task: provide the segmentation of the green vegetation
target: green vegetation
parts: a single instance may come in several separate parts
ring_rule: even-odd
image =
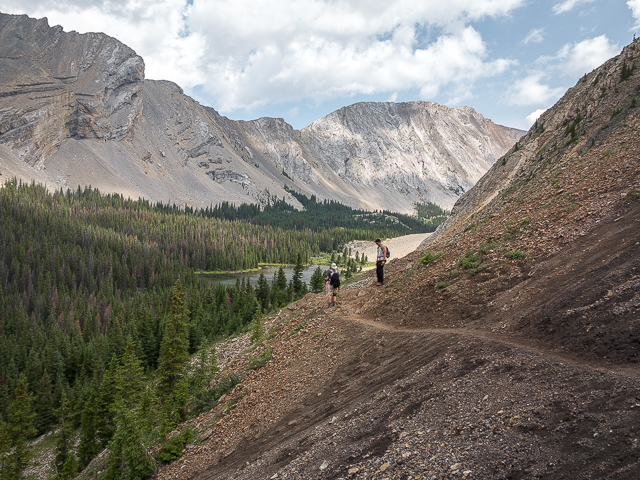
[[[0,187],[0,479],[20,477],[29,459],[28,441],[38,434],[57,429],[54,474],[57,479],[71,478],[106,447],[110,452],[101,478],[142,478],[154,472],[158,461],[176,454],[179,444],[166,447],[167,435],[180,421],[211,407],[240,380],[230,375],[207,387],[217,374],[213,341],[251,329],[256,343],[264,336],[260,315],[283,306],[305,294],[308,288],[301,278],[302,267],[314,255],[333,256],[347,278],[368,262],[364,255],[351,258],[347,249],[337,253],[347,241],[430,231],[447,216],[445,212],[427,204],[419,205],[420,218],[383,212],[358,211],[333,202],[319,202],[294,193],[306,208],[299,212],[275,198],[265,206],[223,204],[201,210],[126,199],[120,195],[103,195],[94,188],[49,192],[44,186],[12,180]],[[295,265],[294,278],[289,283],[281,267],[270,280],[262,275],[255,286],[240,278],[233,287],[214,284],[197,276],[195,271],[235,271],[255,269],[262,263]],[[259,368],[271,358],[270,350],[250,360],[250,368]],[[69,441],[70,431],[79,431],[81,441],[74,449]],[[321,290],[325,281],[320,270],[311,288]],[[165,447],[166,457],[149,455],[159,447]]]
[[[620,82],[625,81],[629,79],[633,74],[634,71],[636,67],[636,63],[635,62],[630,66],[629,67],[625,59],[623,63],[621,70],[620,77]]]
[[[458,262],[461,268],[468,270],[474,269],[474,270],[478,267],[478,263],[479,257],[472,251],[466,252],[464,257],[460,258]]]
[[[265,329],[262,320],[262,314],[259,308],[255,313],[252,321],[250,325],[251,336],[250,339],[253,344],[260,343],[265,337]]]
[[[194,416],[200,413],[211,410],[216,406],[220,398],[233,390],[234,387],[240,383],[240,378],[234,373],[230,373],[219,379],[215,385],[210,388],[196,392],[194,396],[194,405],[193,414]]]
[[[525,252],[518,250],[512,250],[508,252],[507,253],[507,257],[511,260],[521,259],[525,257],[526,256]]]
[[[447,287],[450,286],[450,282],[446,281],[440,281],[442,282],[438,282],[435,287],[437,291],[438,291]]]
[[[193,442],[196,437],[195,432],[189,427],[182,430],[179,434],[175,435],[163,446],[158,455],[159,459],[163,462],[168,463],[182,456],[182,454],[186,445]]]
[[[483,244],[478,248],[478,253],[482,255],[485,255],[489,253],[492,249],[496,248],[497,244],[492,242],[487,243]]]
[[[582,116],[579,112],[576,117],[571,123],[567,125],[564,132],[564,136],[570,136],[570,141],[576,139],[577,135],[576,128],[582,120]]]
[[[426,203],[415,204],[417,213],[416,217],[387,211],[370,212],[351,208],[334,201],[318,202],[315,196],[309,198],[295,191],[287,189],[303,206],[304,210],[297,210],[283,200],[272,198],[265,205],[247,204],[236,206],[226,202],[195,212],[201,217],[233,221],[240,220],[255,225],[269,226],[276,225],[281,230],[303,232],[307,231],[322,234],[327,231],[332,231],[334,241],[330,244],[321,243],[319,249],[313,253],[321,251],[329,252],[337,250],[339,246],[355,239],[372,240],[378,237],[394,237],[414,233],[433,232],[450,214],[434,204]],[[296,256],[288,263],[293,264]]]
[[[444,255],[442,252],[435,252],[427,251],[424,256],[420,260],[423,265],[428,266],[435,261],[440,258]]]
[[[416,215],[421,222],[423,222],[427,229],[429,229],[425,231],[430,232],[435,231],[436,228],[447,219],[451,212],[445,210],[438,206],[429,202],[424,203],[415,203],[414,207],[416,210]]]
[[[256,357],[249,355],[248,359],[249,363],[246,370],[254,370],[263,367],[272,357],[272,349],[265,349],[261,354]]]

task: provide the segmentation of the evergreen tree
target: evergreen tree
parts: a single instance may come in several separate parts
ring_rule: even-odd
[[[54,456],[53,469],[55,474],[52,478],[55,480],[69,480],[76,477],[78,470],[78,462],[72,448],[72,438],[74,432],[72,418],[71,406],[66,394],[62,393],[61,406],[56,410],[56,414],[58,421],[58,427],[56,435],[55,458]]]
[[[99,425],[97,410],[98,406],[97,397],[98,396],[97,389],[92,389],[82,413],[80,431],[80,442],[78,448],[78,457],[80,469],[84,469],[89,463],[101,450],[99,439],[97,434]]]
[[[167,323],[160,349],[160,354],[158,362],[158,390],[161,394],[163,399],[163,422],[162,435],[173,429],[181,417],[186,414],[185,410],[187,398],[187,366],[189,359],[189,313],[184,298],[186,294],[179,279],[175,284],[171,302],[171,314]]]
[[[96,432],[96,436],[99,441],[102,448],[106,448],[115,431],[115,425],[112,410],[113,403],[115,398],[116,382],[116,377],[119,366],[119,362],[115,356],[112,356],[110,364],[103,377],[96,400],[96,417],[97,421]]]
[[[292,281],[292,288],[294,292],[294,296],[299,296],[302,292],[302,275],[304,267],[302,261],[302,256],[300,252],[297,255],[296,261],[293,272]]]
[[[262,315],[259,308],[254,315],[251,324],[250,328],[251,332],[251,336],[250,339],[253,344],[257,344],[263,340],[265,336],[265,329],[262,320]]]
[[[33,455],[28,446],[28,439],[35,435],[36,431],[32,424],[36,413],[32,413],[31,399],[27,392],[26,376],[20,373],[15,390],[15,397],[8,409],[7,421],[0,422],[0,480],[17,480],[23,478],[23,473]]]
[[[47,371],[45,370],[40,381],[38,395],[36,398],[35,405],[36,416],[34,422],[38,435],[47,431],[53,422],[54,416],[52,390],[52,385]]]
[[[112,438],[108,445],[109,452],[108,465],[105,475],[106,480],[140,480],[152,474],[155,470],[155,463],[149,452],[152,442],[150,438],[150,426],[154,417],[152,406],[154,402],[150,396],[151,390],[147,386],[142,365],[135,355],[133,343],[130,336],[122,358],[122,365],[117,369],[115,381],[115,394],[112,408],[116,429]]]
[[[269,296],[270,298],[270,288],[265,276],[262,272],[257,282],[257,286],[255,290],[255,294],[257,299],[260,303],[262,312],[266,312],[269,311],[270,305]]]
[[[286,275],[282,266],[280,266],[277,275],[275,282],[277,288],[283,291],[286,290],[287,286],[287,282]]]
[[[315,270],[311,277],[310,282],[311,290],[315,293],[319,293],[324,287],[325,283],[323,273],[319,265]]]

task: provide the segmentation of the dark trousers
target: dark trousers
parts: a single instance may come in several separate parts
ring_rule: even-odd
[[[384,274],[383,270],[384,266],[383,267],[382,261],[378,260],[376,263],[376,269],[377,279],[379,283],[384,283]]]

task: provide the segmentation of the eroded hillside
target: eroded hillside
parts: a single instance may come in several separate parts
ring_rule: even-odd
[[[212,411],[190,422],[201,435],[180,460],[162,468],[156,478],[241,479],[576,478],[634,479],[640,467],[640,146],[639,134],[640,45],[635,43],[572,88],[490,172],[456,206],[451,221],[421,249],[401,259],[394,259],[386,268],[386,285],[376,288],[370,276],[342,290],[338,307],[327,308],[323,296],[311,296],[268,320],[269,337],[250,353],[255,357],[268,350],[273,357],[260,369],[246,370],[249,360],[241,345],[223,368],[248,374]]]

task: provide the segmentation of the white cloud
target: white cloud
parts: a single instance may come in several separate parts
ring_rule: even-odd
[[[636,29],[640,28],[640,0],[628,0],[627,3],[628,7],[632,10],[632,16],[636,19],[636,23],[633,28]]]
[[[398,97],[398,93],[397,92],[393,92],[387,100],[387,102],[396,102]]]
[[[605,34],[594,38],[584,40],[576,44],[566,44],[559,50],[554,59],[561,60],[560,68],[565,76],[580,76],[598,67],[607,60],[616,55],[619,50],[618,44],[612,44]]]
[[[146,78],[169,79],[188,89],[207,80],[200,65],[202,53],[206,48],[206,39],[198,32],[191,32],[185,36],[186,23],[185,19],[189,12],[189,8],[185,0],[159,0],[155,2],[147,2],[135,0],[77,0],[77,2],[25,0],[19,2],[15,0],[0,0],[0,12],[25,13],[36,18],[47,17],[50,25],[62,25],[66,31],[91,32],[105,32],[121,41],[133,49],[144,58]]]
[[[544,29],[532,29],[523,40],[522,42],[523,44],[536,43],[541,43],[544,39]]]
[[[557,4],[553,6],[552,10],[556,15],[567,12],[571,10],[578,5],[590,3],[594,2],[596,0],[565,0],[565,1]]]
[[[556,100],[564,93],[565,89],[561,88],[552,88],[548,85],[541,82],[546,75],[542,72],[535,72],[516,82],[509,91],[507,95],[507,103],[514,105],[532,105],[549,104],[551,100]]]
[[[471,85],[475,79],[502,74],[514,62],[504,59],[488,60],[488,51],[480,34],[470,26],[471,22],[491,17],[504,17],[525,4],[525,0],[458,0],[442,1],[386,0],[206,0],[61,0],[0,0],[0,10],[25,13],[37,17],[48,16],[51,25],[62,24],[66,30],[89,31],[105,31],[135,49],[146,60],[147,77],[173,80],[188,90],[199,85],[203,92],[217,99],[216,107],[223,111],[257,108],[264,105],[306,99],[319,101],[340,96],[394,92],[416,89],[425,100],[444,90],[458,90],[460,85]],[[426,30],[440,32],[438,37],[425,44],[420,33]]]
[[[534,124],[535,122],[547,109],[538,109],[526,116],[527,125],[530,126]]]

